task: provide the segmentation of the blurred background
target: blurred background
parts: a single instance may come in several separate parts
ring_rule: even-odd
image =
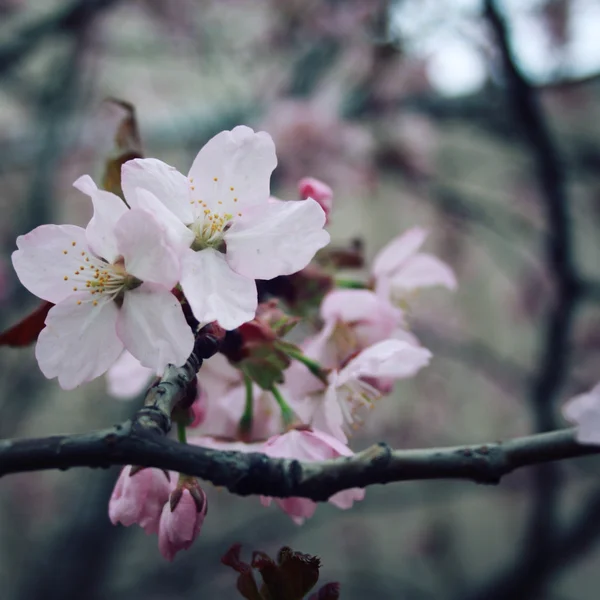
[[[479,0],[0,0],[0,324],[4,329],[38,305],[20,285],[9,263],[16,236],[47,222],[85,224],[91,213],[88,199],[70,186],[84,172],[98,179],[111,149],[118,119],[102,100],[114,96],[136,106],[144,152],[187,171],[196,152],[215,133],[242,123],[271,133],[279,158],[272,191],[281,198],[297,198],[296,182],[305,175],[321,178],[335,190],[330,232],[339,245],[360,238],[370,259],[387,241],[415,224],[431,229],[426,248],[453,266],[460,284],[457,293],[429,289],[412,302],[410,326],[435,356],[432,365],[380,403],[351,444],[356,451],[382,439],[399,448],[487,442],[565,426],[559,408],[566,399],[593,386],[600,378],[600,103],[600,3],[596,0],[504,0],[493,5]],[[365,500],[346,513],[326,504],[301,528],[275,507],[263,508],[257,498],[238,498],[207,484],[210,508],[200,539],[170,565],[159,556],[156,539],[137,528],[114,527],[108,522],[107,503],[119,469],[11,475],[0,481],[0,599],[5,600],[160,600],[236,598],[235,575],[218,561],[233,542],[274,554],[283,544],[323,559],[321,581],[341,581],[343,599],[508,599],[597,600],[600,577],[600,462],[592,458],[514,473],[495,488],[465,482],[416,482],[369,488]],[[30,348],[0,351],[0,438],[76,432],[108,426],[131,415],[138,405],[108,398],[103,379],[69,393],[41,376]]]

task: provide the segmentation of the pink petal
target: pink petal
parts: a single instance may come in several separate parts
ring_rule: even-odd
[[[134,398],[143,392],[149,385],[153,374],[152,370],[142,366],[138,360],[127,351],[124,351],[114,364],[108,370],[106,376],[108,394],[116,398],[123,399],[129,399]]]
[[[163,285],[170,289],[176,285],[179,279],[179,261],[176,253],[167,242],[164,229],[150,213],[140,209],[131,209],[127,214],[123,215],[116,225],[115,230],[119,253],[124,259],[127,272],[143,281],[152,282]]]
[[[121,171],[123,192],[128,202],[132,207],[136,205],[138,188],[149,191],[172,213],[182,222],[187,224],[192,222],[193,218],[190,203],[190,184],[187,178],[175,168],[157,159],[149,158],[130,160],[123,165]]]
[[[157,374],[161,374],[169,363],[179,366],[185,363],[193,348],[194,336],[186,321],[179,301],[166,289],[156,285],[146,283],[136,289],[126,292],[117,325],[117,333],[127,349],[141,364]]]
[[[562,409],[563,416],[577,427],[576,438],[579,443],[586,444],[600,444],[600,382],[591,391],[574,397],[565,404]]]
[[[42,225],[25,235],[19,236],[16,241],[18,250],[12,253],[13,266],[21,282],[27,289],[40,298],[56,304],[73,294],[73,282],[69,279],[81,263],[80,250],[89,251],[85,235],[85,230],[79,227],[71,225]]]
[[[342,385],[350,380],[362,377],[383,377],[402,378],[411,377],[428,364],[432,355],[427,349],[415,346],[407,341],[389,339],[378,343],[364,350],[347,364],[339,374],[338,385]]]
[[[313,414],[311,418],[310,425],[316,430],[331,436],[345,445],[348,439],[344,429],[345,419],[339,402],[337,396],[337,390],[333,382],[327,389],[320,401],[316,402]]]
[[[416,227],[407,231],[387,244],[376,256],[372,268],[372,272],[375,277],[379,277],[392,274],[412,255],[418,250],[425,240],[428,234],[426,230]]]
[[[124,348],[116,333],[116,324],[119,311],[115,303],[101,298],[97,306],[92,305],[89,294],[78,293],[73,295],[56,305],[50,310],[46,319],[46,326],[41,332],[36,345],[35,354],[43,374],[48,378],[58,377],[58,382],[63,389],[72,389],[103,374],[116,360]]]
[[[237,208],[259,203],[266,203],[269,197],[270,177],[277,163],[274,144],[270,135],[264,132],[255,133],[251,128],[239,126],[230,131],[223,131],[214,137],[201,149],[193,163],[189,173],[190,180],[194,187],[192,199],[197,199],[206,202],[209,208],[215,210],[219,209],[235,214]],[[218,200],[224,204],[218,206]]]
[[[98,189],[89,175],[83,175],[74,182],[73,186],[91,197],[94,209],[94,214],[86,229],[86,236],[90,247],[96,254],[111,263],[119,256],[116,239],[114,233],[114,227],[118,221],[129,209],[121,199],[113,193]]]
[[[160,224],[164,227],[168,241],[177,251],[187,248],[193,243],[195,235],[191,230],[152,193],[142,188],[137,188],[135,198],[132,204],[132,208],[139,208],[145,210],[153,215]]]
[[[358,488],[353,488],[336,493],[327,500],[341,510],[346,510],[352,508],[354,502],[363,500],[365,496],[365,490]]]
[[[435,256],[423,253],[419,253],[408,259],[404,265],[394,273],[391,279],[391,283],[392,289],[412,290],[424,287],[430,287],[440,285],[452,290],[456,289],[457,285],[455,276],[451,268],[446,264]]]
[[[312,198],[304,201],[296,201],[269,203],[260,213],[248,218],[235,221],[225,235],[227,247],[227,260],[235,271],[253,279],[271,279],[277,276],[294,273],[305,267],[312,259],[317,251],[329,243],[330,235],[323,229],[325,222],[325,214],[319,205]]]
[[[188,251],[182,256],[182,267],[181,286],[196,318],[204,324],[216,320],[226,329],[231,330],[254,318],[257,306],[257,292],[254,280],[243,276],[233,271],[226,261],[224,255],[213,249],[208,248],[198,252]]]

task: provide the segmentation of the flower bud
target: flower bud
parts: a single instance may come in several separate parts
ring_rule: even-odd
[[[170,487],[169,474],[159,469],[151,468],[136,469],[128,464],[121,472],[109,501],[109,518],[113,524],[122,523],[125,527],[138,523],[148,534],[159,532],[159,522],[163,508],[169,499]]]
[[[207,512],[207,500],[206,495],[195,478],[185,478],[179,480],[177,487],[171,494],[168,502],[164,507],[160,517],[159,532],[159,549],[161,553],[167,560],[172,561],[179,550],[187,550],[198,536]]]
[[[298,183],[298,189],[301,199],[313,198],[321,207],[325,213],[326,217],[326,223],[329,223],[329,216],[333,206],[333,191],[327,184],[317,179],[309,177],[301,179]]]

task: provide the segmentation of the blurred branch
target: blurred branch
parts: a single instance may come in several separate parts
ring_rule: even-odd
[[[149,391],[145,406],[130,420],[110,428],[85,434],[67,435],[25,440],[7,440],[0,442],[0,476],[18,472],[82,466],[101,467],[130,464],[171,470],[197,476],[240,495],[258,494],[279,497],[303,497],[322,502],[339,491],[355,487],[403,481],[431,479],[466,479],[477,483],[496,484],[506,475],[520,468],[559,460],[600,453],[600,447],[580,445],[576,441],[574,428],[514,439],[506,442],[455,447],[414,450],[393,450],[381,442],[351,457],[304,464],[296,460],[268,458],[265,454],[214,450],[204,447],[183,444],[165,437],[170,428],[170,410],[183,396],[185,388],[195,374],[191,363],[180,368],[169,367],[167,376]]]
[[[22,27],[12,35],[11,39],[0,46],[0,75],[13,68],[43,41],[50,36],[66,33],[75,33],[99,13],[115,4],[118,0],[74,0],[62,6],[56,11]]]

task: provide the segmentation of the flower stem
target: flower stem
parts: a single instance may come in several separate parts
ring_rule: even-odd
[[[369,286],[365,282],[340,278],[339,279],[335,279],[335,283],[336,287],[348,289],[369,289]]]
[[[186,425],[180,421],[178,419],[177,424],[177,437],[179,442],[184,444],[187,443],[186,429]]]
[[[291,348],[285,350],[289,357],[298,361],[305,365],[312,374],[319,379],[326,385],[328,384],[327,371],[318,362],[308,357],[300,350],[298,350]]]
[[[273,385],[270,390],[281,411],[282,415],[282,419],[285,427],[292,425],[295,419],[295,415],[293,411],[289,406],[281,394],[281,393],[277,387]]]
[[[244,412],[240,420],[239,427],[241,433],[247,433],[251,430],[253,422],[253,398],[252,379],[244,372],[245,398],[245,403]]]

